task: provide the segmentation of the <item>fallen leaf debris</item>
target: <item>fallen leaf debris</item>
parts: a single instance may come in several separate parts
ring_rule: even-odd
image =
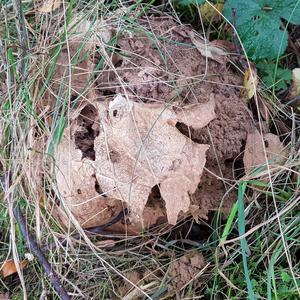
[[[246,103],[241,96],[242,78],[226,66],[227,54],[216,50],[216,46],[204,45],[205,52],[199,49],[199,40],[189,27],[178,24],[169,17],[152,17],[139,19],[139,26],[162,38],[162,43],[141,32],[134,33],[124,30],[118,35],[117,48],[108,46],[108,38],[95,38],[92,33],[85,53],[92,53],[94,48],[101,49],[96,60],[92,55],[88,55],[92,60],[85,62],[80,61],[84,76],[79,76],[75,68],[74,86],[73,90],[79,99],[76,109],[70,114],[70,126],[65,129],[62,139],[55,152],[56,162],[55,170],[57,181],[56,191],[64,205],[60,207],[60,219],[68,221],[67,215],[63,213],[62,207],[73,214],[82,226],[89,227],[106,223],[126,206],[131,212],[128,221],[139,227],[149,227],[163,221],[173,225],[185,214],[192,213],[195,218],[205,218],[210,210],[217,209],[225,194],[224,209],[230,208],[235,199],[235,192],[226,193],[226,186],[221,178],[234,179],[233,169],[236,158],[241,156],[248,134],[255,131],[255,123]],[[71,57],[75,55],[79,40],[78,36],[70,43]],[[101,28],[101,36],[111,36],[119,30],[110,24],[107,35]],[[103,60],[102,69],[96,73],[95,80],[91,81],[95,67],[99,60]],[[67,74],[66,65],[58,64],[59,74]],[[64,51],[58,61],[66,61]],[[251,97],[253,88],[245,98]],[[158,191],[153,199],[153,190]],[[57,87],[52,84],[53,89],[57,92]],[[87,24],[81,28],[88,28]]]

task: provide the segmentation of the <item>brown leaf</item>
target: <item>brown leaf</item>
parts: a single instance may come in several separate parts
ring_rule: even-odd
[[[270,133],[265,134],[262,136],[257,130],[256,132],[248,134],[245,149],[243,160],[244,163],[245,173],[248,174],[256,168],[266,163],[266,157],[270,165],[275,164],[281,163],[285,159],[284,154],[284,147],[280,141],[278,136]],[[266,150],[264,152],[264,145]]]
[[[210,146],[194,143],[178,131],[169,121],[177,118],[173,111],[163,106],[136,103],[126,99],[119,94],[107,107],[99,103],[100,119],[103,130],[95,140],[96,161],[95,159],[96,176],[101,187],[109,196],[126,202],[134,214],[136,219],[142,221],[143,211],[152,187],[159,185],[161,195],[165,202],[168,220],[169,224],[175,224],[179,213],[188,211],[190,203],[189,193],[193,193],[196,189],[199,182],[205,162],[205,153]]]
[[[200,11],[201,15],[204,19],[204,21],[211,22],[217,22],[221,20],[221,12],[222,12],[224,7],[224,3],[217,3],[213,5],[213,4],[206,2],[200,6]]]
[[[209,146],[195,143],[181,133],[174,125],[179,121],[184,121],[186,116],[193,126],[200,128],[205,126],[215,117],[213,100],[206,103],[178,110],[177,115],[173,110],[162,105],[139,103],[128,100],[119,94],[114,100],[108,103],[100,102],[85,107],[70,128],[66,129],[62,140],[56,152],[56,175],[58,192],[63,197],[64,203],[76,217],[80,224],[86,227],[99,225],[107,222],[123,208],[122,201],[130,208],[134,222],[148,227],[154,224],[160,218],[165,218],[165,212],[159,204],[152,212],[145,208],[150,193],[154,186],[159,186],[161,196],[164,200],[167,218],[170,224],[175,224],[180,212],[188,212],[190,204],[190,194],[195,192],[201,177],[202,171],[206,161],[205,154]],[[91,145],[87,136],[88,132],[96,137]],[[91,154],[91,148],[94,152],[94,157],[86,157]]]
[[[10,259],[10,260],[5,261],[0,268],[0,273],[1,277],[5,278],[17,272],[17,268],[15,263],[14,260]],[[23,269],[27,267],[28,263],[28,261],[27,260],[23,260],[19,262],[19,265],[20,269]]]
[[[196,223],[199,223],[201,218],[203,219],[207,219],[207,215],[206,212],[203,211],[203,209],[199,209],[201,208],[197,205],[190,205],[189,210],[190,213],[193,219]]]
[[[263,120],[265,120],[268,125],[270,121],[270,110],[262,97],[257,97],[257,107],[258,111],[260,114]]]
[[[231,42],[227,40],[215,39],[217,40],[212,40],[210,43],[211,45],[224,50],[226,52],[234,52],[235,50],[235,48],[234,43]]]
[[[36,10],[40,13],[49,13],[54,11],[59,8],[61,4],[61,0],[45,0],[47,1],[42,1],[41,6]]]
[[[251,99],[255,94],[257,90],[258,83],[258,79],[257,72],[255,68],[248,68],[245,72],[244,76],[244,80],[243,82],[244,88],[243,93],[242,91],[243,96],[247,98],[247,100]]]
[[[139,272],[134,270],[132,271],[128,271],[123,275],[125,276],[127,280],[123,279],[122,280],[118,285],[118,291],[123,297],[133,288],[132,284],[138,285],[136,284],[141,283],[142,278],[142,274]]]
[[[6,294],[1,293],[0,296],[0,300],[10,300],[11,299],[9,295],[9,293],[4,293]]]
[[[290,100],[300,95],[300,68],[296,68],[292,70],[292,82],[290,90],[288,95],[286,99],[286,100]],[[299,99],[297,102],[299,103]]]
[[[200,52],[202,56],[209,58],[218,62],[222,64],[226,63],[227,53],[222,49],[218,47],[214,46],[209,42],[204,40],[199,37],[198,38],[192,30],[190,33],[190,38],[192,42],[196,47],[199,52]]]
[[[77,148],[71,136],[71,128],[67,128],[63,138],[56,152],[56,173],[57,187],[64,200],[64,206],[66,205],[77,219],[78,222],[84,227],[91,227],[106,223],[114,216],[123,209],[121,202],[110,198],[104,197],[107,195],[100,195],[95,188],[97,184],[95,176],[95,169],[92,163],[89,159],[82,159],[82,154],[81,150]],[[67,218],[67,216],[61,214],[61,218]]]
[[[211,121],[216,117],[215,110],[215,101],[213,97],[211,97],[211,98],[207,103],[199,104],[194,104],[185,106],[177,111],[176,113],[177,121],[180,122],[184,123],[188,126],[190,126],[194,128],[195,129],[203,128],[204,127]]]

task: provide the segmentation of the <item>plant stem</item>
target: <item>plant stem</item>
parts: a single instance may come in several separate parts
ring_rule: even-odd
[[[44,254],[40,249],[34,237],[29,231],[27,226],[26,221],[20,208],[16,202],[13,210],[15,218],[19,224],[20,230],[26,241],[29,250],[33,252],[36,257],[43,268],[49,279],[53,287],[59,296],[63,300],[69,300],[70,298],[68,294],[63,287],[57,274],[53,269],[47,260]]]

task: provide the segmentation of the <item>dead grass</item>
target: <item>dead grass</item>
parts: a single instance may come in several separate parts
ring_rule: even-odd
[[[72,299],[139,299],[195,299],[245,299],[253,296],[257,299],[298,299],[300,282],[300,265],[299,160],[299,117],[288,109],[281,106],[274,95],[263,92],[255,97],[255,106],[259,95],[269,108],[273,130],[280,133],[280,126],[289,129],[282,136],[288,152],[288,159],[284,165],[273,166],[272,173],[269,168],[234,182],[232,187],[239,187],[240,191],[236,206],[229,218],[225,217],[221,209],[210,214],[207,221],[201,220],[199,225],[189,218],[180,222],[173,228],[162,225],[137,235],[119,235],[88,237],[75,219],[71,219],[76,229],[66,231],[52,215],[48,203],[56,203],[50,186],[56,183],[49,169],[49,164],[53,162],[51,147],[59,141],[63,130],[73,112],[73,104],[69,101],[72,91],[68,78],[61,85],[60,94],[51,113],[46,106],[41,111],[41,102],[47,89],[50,74],[55,65],[58,54],[63,44],[68,44],[70,26],[75,22],[75,10],[80,12],[80,18],[93,20],[120,14],[120,24],[125,20],[130,23],[131,17],[126,12],[133,11],[139,6],[141,14],[149,7],[140,1],[130,6],[122,5],[115,1],[104,5],[97,1],[80,1],[72,6],[64,1],[59,11],[48,14],[37,14],[35,3],[26,0],[23,5],[30,51],[21,52],[16,30],[13,6],[1,3],[0,29],[2,38],[0,85],[1,121],[0,125],[1,177],[0,212],[0,266],[8,257],[18,261],[24,260],[29,251],[13,216],[13,203],[18,202],[26,218],[30,229],[39,243]],[[28,267],[7,278],[0,278],[0,294],[9,292],[11,299],[58,299],[38,262],[34,260],[29,262]],[[202,252],[206,265],[197,271],[197,280],[192,280],[181,289],[172,287],[173,279],[168,272],[171,263],[192,252]],[[36,177],[43,172],[43,179],[38,187]],[[80,239],[71,238],[74,232],[80,233]],[[102,245],[108,239],[113,247]],[[20,72],[21,64],[25,69],[23,77]],[[47,123],[46,118],[51,115],[52,121]],[[267,176],[267,181],[261,180],[262,175]]]

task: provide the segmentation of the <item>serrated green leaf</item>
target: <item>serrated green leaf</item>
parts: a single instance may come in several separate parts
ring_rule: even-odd
[[[281,277],[283,282],[288,283],[292,281],[292,277],[285,271],[281,270]]]
[[[258,63],[256,66],[260,73],[261,77],[261,78],[264,83],[268,88],[273,88],[274,86],[275,91],[286,89],[288,84],[290,83],[292,76],[292,71],[288,69],[284,69],[276,66],[276,64],[272,63]]]
[[[250,59],[255,60],[266,58],[274,59],[283,54],[287,46],[288,35],[287,32],[281,29],[281,17],[292,24],[300,24],[300,1],[298,0],[243,0],[228,0],[225,4],[223,12],[227,19],[234,23]]]

